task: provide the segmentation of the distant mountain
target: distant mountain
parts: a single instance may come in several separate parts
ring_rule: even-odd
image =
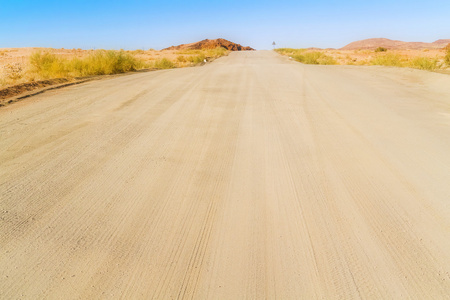
[[[208,49],[212,49],[220,47],[233,51],[254,50],[253,48],[249,47],[245,47],[239,44],[237,44],[221,38],[212,40],[207,39],[194,43],[178,45],[179,46],[171,46],[162,50],[195,50]]]
[[[379,47],[383,47],[389,49],[405,50],[406,49],[416,50],[425,49],[441,49],[450,43],[450,39],[441,39],[436,41],[432,43],[418,42],[407,42],[382,38],[373,38],[352,42],[339,50],[356,50],[360,49],[365,50],[371,50],[375,49]]]

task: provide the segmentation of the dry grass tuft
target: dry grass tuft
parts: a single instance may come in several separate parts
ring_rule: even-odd
[[[446,73],[450,67],[450,50],[429,49],[421,50],[390,50],[380,47],[374,50],[340,50],[328,49],[317,51],[302,49],[283,48],[275,49],[275,51],[283,55],[289,56],[294,59],[303,63],[312,64],[328,64],[351,65],[376,65],[396,67],[407,67],[430,71],[439,70],[444,70]]]
[[[175,63],[170,60],[166,58],[162,58],[155,61],[154,62],[152,66],[153,68],[158,69],[171,69],[176,67]]]
[[[178,51],[139,50],[118,51],[70,49],[36,48],[32,49],[18,48],[16,49],[0,49],[0,88],[23,83],[56,78],[68,78],[122,73],[147,68],[164,69],[194,66],[209,60],[226,55],[231,52],[224,48],[189,51],[183,54]]]
[[[447,65],[448,66],[450,67],[450,47],[449,47],[446,54],[444,58],[444,61]]]
[[[379,47],[375,49],[374,52],[387,52],[388,50],[388,49],[383,47]]]
[[[305,49],[280,48],[275,50],[277,52],[281,54],[290,56],[297,61],[307,64],[328,65],[334,65],[338,62],[332,57],[322,52],[318,51],[309,51]]]
[[[432,71],[440,68],[441,67],[439,63],[438,59],[434,58],[420,57],[418,57],[411,60],[410,65],[410,67],[419,69]]]
[[[138,59],[131,54],[120,51],[115,51],[97,50],[82,58],[75,57],[71,59],[60,57],[52,53],[39,51],[32,54],[30,58],[30,71],[36,78],[43,79],[70,77],[78,77],[94,75],[105,75],[122,73],[141,69],[147,66],[142,60]]]
[[[402,67],[404,63],[401,56],[397,54],[391,53],[386,53],[388,54],[379,55],[374,58],[369,62],[373,65],[390,66],[398,67]]]

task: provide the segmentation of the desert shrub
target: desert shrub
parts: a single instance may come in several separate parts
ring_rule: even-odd
[[[130,54],[123,51],[110,51],[100,50],[94,52],[85,58],[79,59],[77,58],[73,59],[71,63],[77,67],[73,68],[78,71],[82,76],[91,75],[101,75],[122,73],[136,70],[145,67],[144,63]]]
[[[380,55],[376,56],[375,58],[371,60],[371,64],[373,65],[392,66],[400,67],[404,65],[403,64],[402,58],[400,55],[391,53],[386,53],[388,54]]]
[[[91,52],[88,56],[81,58],[66,59],[47,52],[36,52],[31,55],[30,59],[31,71],[37,74],[41,79],[78,76],[99,75],[114,74],[126,72],[144,68],[145,66],[144,62],[136,58],[132,55],[123,51],[115,51],[97,50]]]
[[[202,50],[201,54],[202,54],[207,58],[217,58],[228,54],[230,51],[222,47],[218,47],[213,49],[208,49]]]
[[[444,56],[444,60],[448,67],[449,65],[450,67],[450,49],[448,49],[445,58]]]
[[[295,59],[304,63],[309,64],[319,64],[318,60],[321,56],[322,53],[320,52],[315,51],[313,52],[309,52],[302,55],[297,55],[293,56],[294,58]]]
[[[379,47],[375,49],[375,52],[387,52],[388,49],[383,47]]]
[[[198,64],[203,62],[211,58],[216,58],[221,57],[227,55],[232,52],[222,47],[218,47],[213,49],[191,50],[183,50],[177,51],[178,56],[176,60],[177,63],[181,63],[178,65],[183,67],[185,62],[189,62],[192,65]]]
[[[312,51],[314,52],[308,52],[301,54],[293,54],[292,57],[293,58],[298,61],[307,64],[313,64],[330,65],[337,64],[337,63],[332,57],[327,55],[322,52],[316,51]]]
[[[289,56],[294,57],[292,56],[297,56],[307,51],[306,49],[302,49],[284,48],[278,48],[274,50],[280,54]]]
[[[145,50],[139,49],[135,50],[127,51],[129,52],[136,55],[137,54],[145,54]]]
[[[157,69],[168,69],[175,68],[175,64],[171,61],[166,58],[156,60],[153,64],[153,67]]]
[[[35,73],[39,74],[40,77],[45,78],[52,78],[63,77],[68,76],[69,71],[67,69],[65,65],[64,60],[58,57],[54,54],[47,52],[34,52],[30,57],[30,62],[31,70]]]
[[[200,52],[200,50],[180,50],[176,52],[178,53],[176,54],[192,55],[201,53]]]
[[[188,61],[194,64],[197,64],[202,62],[206,59],[206,55],[202,53],[201,53],[197,55],[189,56],[187,59]]]
[[[324,65],[336,65],[337,63],[337,61],[332,57],[328,55],[322,54],[320,58],[318,60],[319,64]]]
[[[333,57],[329,56],[324,53],[319,51],[315,51],[309,52],[305,49],[282,48],[279,48],[274,50],[280,54],[292,57],[295,60],[306,64],[310,64],[333,65],[338,63]]]
[[[182,63],[187,61],[185,56],[181,55],[180,54],[177,58],[177,62],[181,62]]]
[[[439,63],[438,59],[425,57],[416,57],[418,58],[414,58],[410,63],[410,67],[425,70],[429,70],[431,71],[439,68]]]

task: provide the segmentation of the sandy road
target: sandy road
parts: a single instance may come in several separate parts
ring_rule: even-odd
[[[235,53],[204,67],[154,72],[89,83],[43,94],[0,110],[0,298],[94,299],[105,298],[143,299],[317,299],[382,298],[449,299],[450,292],[450,76],[406,69],[301,65],[268,51]]]

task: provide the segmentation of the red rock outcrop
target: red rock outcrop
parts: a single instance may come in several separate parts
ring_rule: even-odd
[[[212,49],[222,47],[226,49],[231,51],[235,51],[254,50],[253,48],[249,47],[245,47],[239,44],[237,44],[221,38],[212,40],[206,39],[195,43],[178,45],[179,46],[172,46],[161,50],[193,50]]]

